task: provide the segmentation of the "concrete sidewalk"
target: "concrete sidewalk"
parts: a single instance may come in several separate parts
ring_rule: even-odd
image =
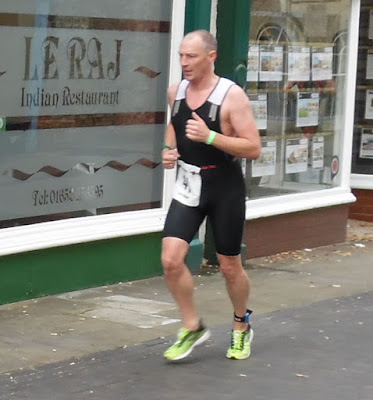
[[[224,357],[229,341],[229,332],[232,313],[222,277],[215,270],[205,270],[195,277],[197,306],[205,322],[214,329],[214,338],[206,349],[202,349],[200,363],[194,364],[200,358],[193,355],[190,360],[170,371],[170,366],[163,361],[161,354],[180,326],[179,315],[162,277],[86,290],[0,306],[0,399],[65,399],[78,398],[123,399],[148,398],[152,392],[152,398],[184,398],[181,393],[171,390],[178,385],[177,378],[185,380],[185,387],[193,386],[205,390],[205,384],[199,385],[198,371],[214,386],[213,380],[223,378],[228,371],[226,393],[222,385],[214,398],[220,399],[229,398],[233,384],[254,373],[259,383],[262,378],[253,371],[262,371],[269,380],[273,373],[275,382],[282,377],[281,356],[287,356],[285,363],[287,368],[299,361],[292,356],[303,357],[308,353],[309,368],[294,368],[292,378],[305,378],[288,381],[306,389],[311,381],[306,376],[318,374],[315,362],[322,352],[320,341],[314,342],[312,334],[321,335],[310,328],[324,325],[344,346],[330,347],[329,356],[321,360],[325,365],[334,358],[341,359],[345,345],[351,360],[362,359],[362,365],[353,367],[361,374],[367,395],[339,398],[367,400],[373,397],[365,378],[365,366],[368,361],[357,348],[344,340],[347,335],[358,333],[357,342],[370,349],[367,337],[372,337],[372,315],[370,307],[373,288],[373,225],[350,220],[347,242],[342,244],[281,254],[248,261],[247,268],[252,282],[251,307],[255,312],[253,322],[256,332],[252,359],[233,367]],[[153,392],[157,378],[166,380],[173,395],[169,397],[166,392]],[[114,388],[111,396],[104,396],[96,386],[96,380],[109,392],[111,386],[132,394],[119,397]],[[131,379],[137,382],[140,376],[154,374],[136,391],[129,392]],[[269,355],[267,345],[277,354],[276,369],[265,369]],[[341,299],[339,304],[347,304],[343,318],[336,316],[335,299]],[[280,334],[284,320],[289,328],[286,339]],[[292,397],[262,397],[258,394],[257,399],[292,399]],[[302,337],[295,345],[295,354],[291,337]],[[54,391],[54,397],[48,397],[48,392],[37,392],[42,389]],[[194,398],[209,398],[204,394],[198,397],[196,393]],[[272,325],[273,318],[278,316],[278,321]],[[93,384],[95,388],[91,394],[89,388]],[[326,390],[326,383],[318,382]],[[325,399],[338,397],[318,396]],[[59,370],[63,378],[57,379]],[[333,337],[327,333],[323,336]],[[285,381],[281,387],[286,388]]]
[[[74,361],[67,361],[41,367],[33,371],[20,372],[10,376],[0,376],[0,400],[120,400],[163,400],[167,399],[194,400],[254,399],[259,400],[371,400],[373,396],[372,375],[373,355],[371,351],[373,296],[373,291],[359,296],[322,301],[308,306],[261,315],[256,319],[255,328],[257,334],[250,359],[243,361],[228,360],[224,356],[230,329],[228,324],[215,326],[212,330],[212,337],[205,346],[197,348],[187,359],[174,363],[162,361],[162,353],[168,344],[165,340],[153,340],[138,346],[105,351]]]

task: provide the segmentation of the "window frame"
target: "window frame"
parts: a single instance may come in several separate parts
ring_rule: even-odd
[[[256,219],[266,217],[309,210],[319,208],[347,204],[356,201],[355,197],[351,192],[350,182],[351,170],[351,162],[354,114],[355,94],[359,32],[360,0],[351,0],[348,29],[348,50],[346,64],[346,86],[344,108],[343,112],[344,118],[338,123],[341,128],[342,135],[334,141],[334,154],[338,154],[339,158],[339,172],[335,179],[335,187],[301,193],[280,195],[280,196],[261,198],[246,201],[246,220]]]

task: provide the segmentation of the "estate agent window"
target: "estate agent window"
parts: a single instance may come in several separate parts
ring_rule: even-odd
[[[358,61],[359,60],[357,75],[355,113],[354,136],[354,142],[352,158],[352,173],[356,174],[369,175],[373,175],[373,4],[369,1],[362,1],[361,6],[360,19]]]
[[[346,70],[346,47],[350,2],[346,0],[332,1],[269,1],[253,0],[252,5],[250,41],[249,45],[246,90],[253,106],[258,126],[261,132],[263,149],[260,158],[246,165],[248,196],[255,199],[264,197],[326,189],[337,185],[334,178],[337,171],[340,151],[339,143],[344,131],[342,115],[344,109]]]

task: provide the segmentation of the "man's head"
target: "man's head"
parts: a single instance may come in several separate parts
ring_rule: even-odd
[[[217,56],[217,43],[215,38],[208,31],[202,30],[197,30],[189,33],[185,36],[181,44],[179,54],[180,52],[180,62],[186,79],[191,80],[199,79],[213,72],[213,66]]]
[[[204,46],[207,51],[217,51],[217,42],[215,38],[211,33],[206,30],[200,29],[201,30],[196,30],[189,33],[185,35],[184,40],[187,39],[187,40],[192,39],[196,37],[200,38]]]

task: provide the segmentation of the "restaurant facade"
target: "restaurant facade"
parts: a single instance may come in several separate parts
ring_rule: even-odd
[[[363,175],[371,174],[369,106],[363,115],[368,121],[356,120],[355,101],[359,104],[359,81],[358,52],[366,50],[366,65],[370,65],[369,48],[370,33],[369,6],[355,0],[315,1],[304,0],[202,1],[181,0],[93,1],[88,4],[74,1],[4,0],[0,6],[0,105],[0,303],[163,274],[160,262],[161,233],[173,190],[175,171],[163,171],[161,156],[164,132],[169,116],[166,95],[167,86],[181,79],[178,49],[184,33],[197,28],[208,29],[217,36],[219,45],[216,72],[232,79],[242,86],[250,99],[261,136],[263,150],[258,160],[241,160],[247,188],[245,231],[243,241],[243,258],[253,258],[288,250],[313,247],[344,241],[350,207],[357,199],[350,189],[351,170]],[[202,263],[203,246],[209,229],[204,225],[192,244],[187,264],[193,269]],[[361,49],[360,13],[365,15],[367,48]],[[367,79],[364,102],[369,98],[369,72],[364,72]]]

